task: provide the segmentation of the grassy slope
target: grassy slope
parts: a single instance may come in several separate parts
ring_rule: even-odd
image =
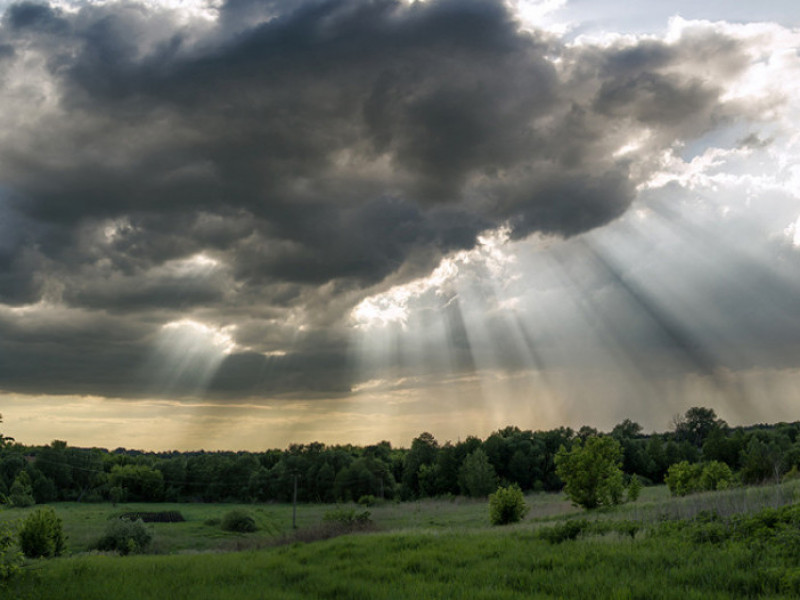
[[[486,502],[430,501],[372,508],[373,516],[383,531],[307,544],[296,544],[256,551],[168,556],[113,557],[87,554],[29,563],[25,574],[0,595],[13,598],[105,599],[192,598],[236,599],[277,598],[525,598],[536,597],[595,598],[688,598],[795,597],[800,576],[800,556],[786,557],[767,548],[754,548],[738,543],[695,545],[678,535],[639,535],[633,540],[612,534],[552,546],[535,537],[535,528],[563,520],[565,513],[576,513],[559,497],[539,495],[527,498],[533,512],[525,522],[509,528],[487,528]],[[648,489],[639,502],[592,515],[602,519],[640,519],[650,523],[669,513],[687,517],[701,509],[730,507],[752,510],[797,499],[797,485],[703,495],[679,500],[668,500],[663,488]],[[188,523],[154,525],[160,551],[177,552],[184,548],[220,548],[232,542],[252,543],[269,537],[264,531],[244,537],[225,533],[202,523],[227,511],[230,505],[179,505]],[[57,505],[70,537],[70,551],[81,551],[92,530],[102,531],[108,513],[121,510],[154,510],[154,506]],[[249,507],[275,536],[287,532],[291,521],[291,506]],[[327,506],[300,506],[298,515],[301,526],[318,523]],[[1,520],[20,515],[22,511],[3,511]]]

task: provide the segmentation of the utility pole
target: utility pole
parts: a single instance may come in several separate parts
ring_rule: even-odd
[[[298,474],[299,473],[295,472],[293,478],[294,476],[293,493],[293,503],[292,524],[292,528],[295,529],[297,528],[296,523],[297,494],[297,488]]]

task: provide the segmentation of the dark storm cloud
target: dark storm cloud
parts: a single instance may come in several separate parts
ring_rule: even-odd
[[[232,389],[234,380],[258,390],[265,364],[280,364],[301,389],[310,385],[300,372],[332,372],[344,350],[336,325],[369,286],[426,273],[445,252],[473,247],[480,232],[508,223],[517,238],[536,232],[571,236],[606,224],[626,211],[636,193],[630,158],[613,157],[628,131],[645,124],[663,146],[702,133],[727,116],[719,103],[719,84],[681,69],[697,57],[726,75],[741,67],[735,41],[720,36],[671,44],[649,41],[627,48],[565,47],[551,35],[524,32],[502,3],[488,0],[442,0],[410,5],[386,0],[279,2],[230,1],[222,6],[216,23],[178,19],[175,12],[128,3],[84,6],[72,13],[45,4],[21,3],[7,8],[0,31],[0,102],[9,118],[0,121],[0,227],[14,232],[0,242],[0,302],[17,306],[42,299],[78,309],[120,315],[149,331],[188,312],[220,325],[236,325],[250,319],[289,323],[318,326],[337,348],[319,354],[282,332],[291,359],[261,361],[255,354],[226,359],[211,388]],[[120,343],[120,381],[127,382],[153,336]],[[104,345],[115,344],[112,334],[94,341],[104,373],[113,373],[114,352],[103,354]],[[20,340],[0,342],[6,357],[20,348],[30,364],[37,364],[37,351]],[[91,379],[92,359],[68,360],[70,377]],[[6,367],[0,387],[17,388],[29,370],[19,367],[14,377]],[[37,383],[42,389],[59,390],[64,376]],[[42,355],[43,364],[69,348],[55,345]],[[277,341],[253,347],[267,353],[282,345]],[[136,393],[134,384],[115,386],[115,393]]]

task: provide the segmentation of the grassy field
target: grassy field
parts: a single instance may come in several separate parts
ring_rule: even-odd
[[[22,575],[0,591],[2,597],[26,599],[153,599],[386,598],[792,598],[800,595],[800,523],[781,524],[777,530],[760,528],[752,537],[718,537],[729,516],[800,501],[800,484],[795,484],[731,490],[671,500],[664,487],[647,488],[637,502],[589,514],[570,506],[561,495],[537,494],[525,498],[532,511],[521,524],[496,529],[488,525],[486,501],[435,500],[370,507],[377,531],[310,543],[291,543],[261,548],[278,540],[291,542],[291,505],[246,505],[262,529],[252,534],[231,534],[212,524],[234,505],[55,505],[68,534],[68,557],[28,562]],[[187,522],[151,525],[155,534],[154,554],[122,557],[95,553],[89,549],[102,532],[109,517],[124,511],[180,510]],[[538,532],[578,519],[600,522],[594,533],[586,532],[574,540],[551,545]],[[298,506],[298,524],[303,532],[318,527],[330,506]],[[0,511],[0,521],[18,521],[28,510]],[[616,523],[636,523],[633,537],[615,531]],[[709,524],[701,520],[714,509],[724,520]]]

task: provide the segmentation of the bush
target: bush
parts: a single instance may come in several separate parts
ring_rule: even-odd
[[[642,486],[641,480],[639,478],[636,474],[633,474],[630,479],[630,481],[627,490],[627,499],[629,502],[633,502],[637,500],[641,494]]]
[[[14,533],[11,529],[8,524],[0,524],[0,582],[6,581],[15,575],[20,571],[22,560],[22,554],[16,546]]]
[[[665,481],[673,495],[682,496],[699,491],[705,490],[709,491],[726,489],[734,483],[734,476],[729,466],[725,462],[713,461],[703,464],[691,464],[685,461],[670,465]]]
[[[585,530],[589,527],[589,522],[583,518],[578,520],[572,520],[550,527],[546,527],[539,530],[537,534],[539,538],[543,539],[552,544],[560,543],[569,540],[574,540]]]
[[[97,542],[96,548],[102,551],[116,551],[123,555],[142,552],[148,547],[153,537],[150,531],[141,519],[134,521],[123,519],[114,519],[107,527],[103,537]]]
[[[370,517],[371,513],[369,511],[365,511],[358,513],[354,509],[350,508],[341,507],[326,512],[323,516],[323,522],[328,523],[334,523],[350,527],[367,524],[371,521]]]
[[[691,464],[686,460],[670,465],[666,476],[665,481],[672,495],[683,496],[700,490],[700,478],[702,474],[702,466],[699,464]]]
[[[717,461],[711,461],[704,466],[700,479],[700,485],[703,490],[723,490],[729,488],[732,484],[734,477],[730,467],[725,463]]]
[[[62,521],[51,507],[44,507],[30,514],[24,522],[19,532],[19,540],[22,551],[28,558],[51,557],[60,555],[65,550],[65,537],[63,533]]]
[[[127,512],[119,515],[119,519],[131,521],[141,520],[145,523],[165,523],[184,522],[185,520],[181,513],[173,510],[174,511],[142,512]]]
[[[497,488],[497,491],[489,496],[489,517],[492,525],[503,525],[520,521],[528,512],[521,489],[515,483],[510,486]]]
[[[225,514],[222,519],[221,526],[223,530],[242,533],[256,532],[257,528],[254,518],[250,514],[243,510],[239,509],[235,509]]]

